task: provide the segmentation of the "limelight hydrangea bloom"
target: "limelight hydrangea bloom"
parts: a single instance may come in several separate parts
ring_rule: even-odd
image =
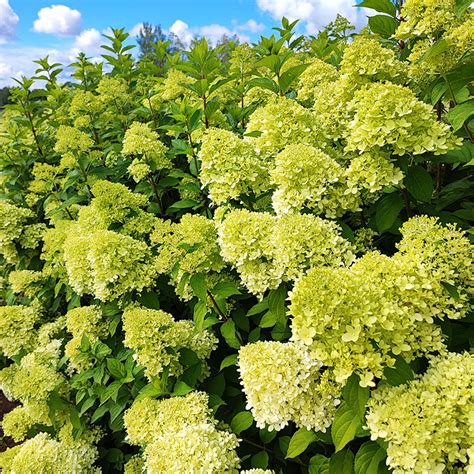
[[[284,269],[283,279],[289,281],[295,281],[304,274],[308,268],[320,266],[348,266],[354,259],[354,252],[351,244],[340,235],[341,230],[336,223],[308,214],[291,214],[275,219],[275,226],[272,236],[274,248],[275,267]]]
[[[171,375],[180,375],[184,369],[179,361],[179,349],[186,348],[193,350],[203,364],[203,373],[207,368],[205,362],[217,345],[217,339],[209,330],[197,331],[193,322],[188,320],[175,321],[171,315],[161,310],[134,308],[129,308],[124,313],[122,318],[125,335],[124,342],[125,346],[134,349],[138,363],[144,367],[147,377],[151,378],[159,376],[167,366]]]
[[[87,442],[79,440],[73,443],[69,443],[52,439],[47,433],[39,433],[35,437],[28,440],[22,444],[9,449],[0,455],[0,466],[4,474],[31,473],[44,473],[67,474],[81,473],[96,474],[100,473],[100,469],[93,466],[95,461],[98,456],[98,451],[96,447]]]
[[[155,260],[156,269],[160,273],[168,273],[178,295],[185,300],[191,299],[193,295],[189,282],[192,275],[199,273],[217,275],[224,269],[225,264],[219,252],[219,247],[217,241],[217,232],[215,222],[203,216],[188,214],[184,214],[179,223],[171,223],[167,221],[157,221],[154,229],[150,236],[151,242],[158,246],[158,254]]]
[[[255,468],[254,469],[244,470],[240,471],[240,474],[275,474],[275,471],[269,469],[265,469]]]
[[[64,125],[60,125],[56,134],[56,143],[54,149],[57,153],[71,155],[76,157],[89,152],[91,149],[94,143],[90,136],[76,128]]]
[[[10,272],[8,279],[10,285],[13,293],[18,294],[22,293],[26,296],[30,298],[34,297],[36,292],[35,289],[35,284],[42,280],[44,278],[42,272],[35,271],[29,270],[18,270]]]
[[[18,242],[27,226],[27,222],[29,218],[33,217],[32,211],[28,209],[18,207],[13,204],[2,200],[0,203],[0,255],[3,256],[7,263],[15,263],[18,259],[17,249],[15,243]]]
[[[339,217],[348,210],[355,211],[359,209],[360,201],[357,191],[349,188],[345,176],[344,168],[328,155],[322,151],[312,146],[301,144],[293,144],[288,146],[276,156],[275,168],[271,170],[271,178],[276,187],[272,200],[275,211],[278,215],[301,211],[305,206],[318,214],[324,214],[328,217]]]
[[[397,186],[402,182],[404,177],[403,173],[390,159],[390,155],[374,148],[373,150],[363,153],[352,158],[348,167],[345,172],[349,189],[359,189],[365,201],[372,201],[379,196],[379,191],[388,186]]]
[[[144,461],[141,455],[133,455],[127,462],[124,466],[124,474],[143,474],[145,471],[145,466]]]
[[[290,281],[299,278],[310,266],[329,265],[339,266],[350,264],[354,256],[350,244],[340,236],[340,230],[337,225],[313,215],[290,214],[279,218],[266,213],[258,213],[242,209],[231,211],[219,226],[219,241],[223,258],[236,267],[242,281],[253,294],[261,295],[268,289],[274,289],[284,280]]]
[[[404,385],[392,387],[386,385],[375,391],[368,403],[368,412],[366,421],[373,440],[381,438],[388,443],[387,454],[387,464],[395,474],[412,473],[426,473],[461,472],[460,464],[467,467],[469,450],[473,447],[472,416],[474,410],[473,387],[474,373],[474,355],[467,353],[449,353],[432,359],[427,372]]]
[[[150,251],[146,244],[131,237],[107,230],[87,231],[78,226],[76,230],[67,237],[64,243],[64,259],[70,285],[77,294],[92,294],[103,302],[115,299],[130,291],[140,291],[151,285],[156,275],[151,259]]]
[[[72,334],[73,338],[65,345],[65,354],[69,359],[70,366],[76,370],[81,370],[87,368],[92,365],[92,361],[84,359],[79,349],[83,336],[86,336],[91,344],[103,337],[107,335],[107,325],[103,319],[101,309],[97,306],[86,306],[79,307],[69,311],[66,315],[66,326],[68,331]]]
[[[157,133],[149,128],[148,124],[137,122],[133,122],[126,132],[123,141],[122,153],[127,156],[134,156],[136,157],[130,166],[129,171],[136,182],[140,181],[143,177],[142,173],[135,175],[131,173],[136,167],[137,163],[145,164],[150,167],[150,172],[170,168],[171,164],[170,158],[166,156],[166,146],[160,141]]]
[[[297,89],[297,97],[299,101],[313,103],[318,89],[328,83],[335,81],[338,77],[339,73],[335,67],[317,58],[314,58],[311,63],[299,77],[299,86]]]
[[[206,132],[202,140],[202,145],[199,155],[202,165],[199,177],[203,186],[207,186],[209,190],[209,198],[217,205],[231,199],[238,200],[242,196],[246,196],[251,193],[257,196],[269,189],[269,178],[268,174],[269,160],[265,155],[256,151],[250,141],[241,139],[231,131],[213,128]]]
[[[236,268],[242,281],[251,293],[261,295],[268,289],[276,289],[282,280],[283,269],[277,268],[274,262],[274,248],[272,238],[275,217],[268,213],[257,213],[243,209],[234,210],[227,214],[225,220],[218,226],[219,242],[222,257]]]
[[[169,432],[176,432],[182,429],[186,425],[192,425],[205,423],[211,419],[211,411],[208,405],[208,395],[203,392],[193,391],[183,397],[173,397],[168,399],[160,400],[149,398],[145,398],[135,401],[129,409],[125,412],[124,421],[130,443],[135,445],[144,446],[151,443],[162,433]]]
[[[392,257],[384,256],[376,252],[368,253],[349,268],[314,268],[296,282],[294,289],[290,292],[293,339],[309,346],[313,356],[334,369],[337,380],[342,382],[354,372],[360,374],[362,385],[373,385],[372,377],[383,377],[383,367],[393,365],[392,354],[400,354],[408,360],[421,355],[444,349],[440,327],[434,324],[434,318],[462,318],[469,308],[468,296],[471,291],[469,269],[472,263],[472,250],[463,233],[450,227],[442,228],[435,219],[420,217],[407,221],[404,236],[399,245],[400,251]],[[443,285],[443,281],[456,285],[458,296],[452,296]]]
[[[13,306],[0,306],[0,350],[5,356],[10,357],[20,354],[23,351],[28,351],[34,348],[37,335],[36,327],[42,316],[37,308],[25,306],[15,305]]]
[[[244,391],[247,398],[247,407],[251,410],[258,427],[262,428],[267,427],[269,431],[280,430],[293,420],[298,427],[325,431],[332,421],[339,399],[340,387],[329,379],[328,372],[321,372],[322,363],[311,357],[307,349],[303,346],[295,343],[267,342],[261,341],[241,347],[239,354],[239,370]]]
[[[396,59],[395,53],[391,50],[382,46],[379,41],[373,38],[365,36],[359,36],[345,47],[340,70],[342,74],[347,74],[353,77],[356,81],[362,78],[378,81],[389,80],[392,82],[403,82],[406,76],[404,63]]]
[[[443,154],[454,148],[460,141],[453,136],[448,125],[436,120],[431,106],[418,100],[413,92],[408,88],[386,82],[366,86],[356,93],[349,107],[355,114],[353,119],[349,124],[346,134],[347,142],[347,150],[363,152],[368,151],[375,147],[386,147],[397,155],[414,154],[422,154],[426,152],[432,152],[436,154]]]
[[[213,424],[203,423],[183,427],[183,429],[175,433],[162,436],[145,448],[144,455],[146,459],[145,466],[149,472],[160,474],[187,472],[200,472],[205,473],[217,472],[237,474],[240,464],[240,460],[235,450],[239,443],[237,437],[232,433],[218,430]]]
[[[248,134],[252,132],[262,132],[258,137],[247,137],[246,139],[252,142],[257,152],[265,154],[275,154],[282,150],[287,145],[293,143],[299,143],[313,145],[321,141],[322,135],[317,125],[318,123],[312,111],[303,107],[294,100],[281,97],[275,97],[265,105],[256,109],[250,117],[246,132]]]
[[[452,24],[458,21],[455,11],[456,4],[456,0],[406,0],[403,4],[401,15],[404,20],[399,25],[395,33],[396,37],[402,39],[414,38],[420,36],[435,39]]]
[[[131,443],[145,446],[144,455],[145,467],[148,472],[164,474],[172,472],[225,472],[237,474],[240,462],[235,450],[239,443],[235,435],[217,428],[217,421],[212,417],[208,404],[208,395],[201,392],[192,392],[183,397],[177,397],[161,401],[150,399],[137,400],[124,415],[125,426]]]

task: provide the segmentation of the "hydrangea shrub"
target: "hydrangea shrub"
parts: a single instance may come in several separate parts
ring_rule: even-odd
[[[4,415],[0,425],[11,446],[0,454],[2,473],[125,473],[129,474],[254,473],[417,474],[474,472],[474,409],[472,193],[473,134],[472,63],[473,14],[468,2],[449,0],[363,1],[362,6],[376,10],[359,33],[340,15],[316,36],[297,36],[294,23],[284,18],[276,33],[252,45],[232,42],[213,48],[203,39],[194,41],[186,51],[174,53],[167,42],[158,43],[154,51],[135,61],[125,30],[113,29],[103,56],[107,68],[80,54],[72,65],[70,82],[58,82],[62,66],[41,58],[36,77],[20,79],[12,94],[13,103],[0,112],[0,265],[0,390],[16,407]]]

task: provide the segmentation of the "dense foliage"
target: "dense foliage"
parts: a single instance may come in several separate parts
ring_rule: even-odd
[[[62,66],[40,59],[36,76],[20,80],[0,120],[1,199],[0,204],[0,251],[2,266],[0,319],[1,389],[18,406],[3,417],[2,428],[15,445],[0,455],[3,473],[328,473],[347,474],[474,472],[474,378],[471,247],[473,135],[472,62],[473,12],[463,0],[407,0],[401,8],[387,0],[364,0],[361,5],[377,10],[359,34],[341,16],[315,37],[296,36],[293,24],[284,19],[275,34],[254,45],[229,43],[212,49],[203,38],[184,53],[170,52],[166,40],[147,45],[147,52],[135,62],[123,29],[106,37],[104,63],[94,64],[81,54],[72,65],[71,81],[59,82]]]

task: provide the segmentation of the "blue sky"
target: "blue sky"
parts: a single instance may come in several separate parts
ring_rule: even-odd
[[[49,54],[55,61],[68,64],[81,50],[94,59],[100,57],[101,34],[111,27],[124,27],[132,36],[138,32],[142,21],[160,24],[165,31],[172,31],[186,41],[196,34],[208,37],[211,42],[225,34],[237,34],[243,41],[256,40],[259,36],[271,34],[271,27],[276,25],[282,16],[301,19],[300,32],[314,33],[340,13],[344,15],[359,26],[365,22],[365,15],[361,9],[353,8],[354,0],[177,0],[170,1],[156,0],[0,0],[0,87],[11,83],[11,76],[29,75],[35,71],[32,60]]]

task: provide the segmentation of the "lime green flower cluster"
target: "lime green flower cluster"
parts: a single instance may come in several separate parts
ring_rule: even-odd
[[[199,273],[216,275],[224,269],[225,264],[220,254],[220,250],[217,241],[217,232],[215,222],[203,216],[189,214],[185,214],[178,223],[170,223],[170,221],[158,221],[155,226],[150,236],[151,243],[158,246],[158,254],[155,259],[155,265],[158,272],[170,275],[172,283],[175,287],[176,293],[184,300],[189,300],[194,296],[189,282],[192,275]]]
[[[38,423],[45,425],[51,425],[47,401],[50,394],[58,387],[63,386],[64,378],[57,370],[59,362],[61,340],[54,340],[45,346],[39,347],[22,358],[19,364],[13,364],[0,371],[0,387],[8,399],[21,401],[22,405],[13,411],[5,415],[2,424],[5,433],[17,440],[22,440],[31,426]]]
[[[214,128],[205,133],[202,140],[202,145],[199,155],[202,165],[201,172],[199,177],[203,186],[208,186],[210,199],[218,205],[230,199],[237,200],[242,196],[247,196],[251,194],[258,196],[269,189],[269,178],[268,174],[269,158],[256,150],[250,141],[241,139],[231,131]]]
[[[336,224],[311,215],[290,214],[279,218],[267,213],[252,212],[244,209],[235,209],[228,213],[218,228],[221,253],[225,260],[235,266],[243,283],[254,294],[261,295],[268,289],[275,289],[283,280],[290,281],[297,279],[311,266],[331,265],[338,266],[351,264],[354,256],[350,244],[340,236],[340,229]]]
[[[81,207],[78,213],[78,221],[81,226],[88,229],[102,229],[107,230],[112,226],[116,227],[121,226],[120,232],[135,237],[140,237],[150,232],[155,222],[155,218],[149,213],[145,212],[142,208],[148,204],[148,200],[146,196],[142,194],[133,192],[123,184],[100,180],[95,183],[91,190],[94,197],[89,206]]]
[[[315,96],[320,88],[325,86],[330,83],[337,80],[339,75],[338,71],[334,66],[323,61],[321,59],[315,58],[302,74],[299,76],[299,86],[297,89],[297,96],[298,100],[304,103],[314,103]]]
[[[70,116],[74,121],[73,123],[75,127],[86,129],[93,128],[95,122],[100,116],[100,118],[104,117],[105,109],[105,105],[96,94],[88,91],[77,90],[73,95],[69,109]]]
[[[388,443],[387,454],[387,464],[395,474],[415,473],[465,472],[461,467],[469,465],[468,456],[474,442],[472,415],[474,411],[473,386],[474,374],[474,355],[467,353],[449,353],[432,359],[429,367],[425,374],[405,384],[396,387],[384,386],[373,392],[368,404],[369,409],[366,420],[372,439],[382,439]]]
[[[41,282],[44,277],[42,273],[37,271],[29,270],[18,270],[10,272],[8,279],[11,289],[14,294],[23,294],[29,298],[35,297],[37,288],[37,283]]]
[[[97,306],[84,306],[70,310],[66,315],[66,323],[67,331],[73,335],[72,339],[68,341],[65,347],[65,354],[69,359],[69,364],[74,370],[81,371],[91,366],[93,362],[87,358],[87,356],[80,351],[80,346],[83,338],[85,335],[91,344],[107,335],[107,324],[103,319],[101,309]]]
[[[258,427],[262,428],[267,427],[268,431],[281,430],[292,420],[299,427],[324,431],[332,422],[339,401],[340,387],[328,378],[328,372],[321,372],[322,363],[310,356],[307,348],[301,344],[261,341],[241,347],[239,354],[239,370],[242,383],[247,399],[247,408],[251,409],[254,418]]]
[[[151,259],[150,251],[146,244],[131,237],[107,230],[87,231],[78,226],[64,241],[64,259],[70,285],[78,295],[90,294],[103,301],[109,301],[120,297],[125,293],[133,291],[141,291],[152,284],[156,275]]]
[[[396,245],[404,259],[414,262],[418,262],[425,267],[436,281],[448,283],[456,287],[460,301],[467,302],[473,290],[472,269],[474,250],[470,241],[465,232],[458,229],[454,224],[440,225],[438,217],[419,216],[404,223],[400,229],[403,239]]]
[[[0,255],[4,258],[6,262],[12,264],[16,263],[19,257],[18,256],[16,245],[20,243],[28,226],[27,221],[34,216],[31,210],[19,207],[6,201],[2,200],[0,203]]]
[[[162,82],[156,87],[157,92],[151,99],[153,107],[159,107],[162,102],[171,101],[175,100],[182,96],[190,96],[194,93],[185,86],[192,84],[194,80],[183,72],[174,68],[169,70]]]
[[[399,25],[395,34],[396,37],[404,40],[416,37],[427,37],[431,39],[437,39],[441,33],[454,23],[458,22],[459,20],[456,14],[456,0],[406,0],[403,4],[401,14],[404,20]]]
[[[145,309],[136,307],[131,307],[124,312],[122,319],[125,335],[124,344],[135,351],[137,362],[145,368],[145,373],[149,379],[160,376],[164,369],[168,368],[171,375],[179,376],[183,372],[183,368],[179,360],[179,350],[185,348],[192,350],[202,362],[202,373],[206,373],[207,369],[206,360],[217,346],[217,340],[213,333],[207,330],[197,331],[193,322],[188,320],[175,321],[172,315],[160,310]]]
[[[389,154],[377,149],[373,149],[358,155],[352,157],[346,172],[347,185],[349,189],[357,189],[361,194],[363,201],[368,202],[373,201],[379,197],[379,191],[388,186],[398,186],[403,180],[404,174],[392,161]]]
[[[145,471],[145,463],[141,455],[138,454],[131,457],[124,466],[124,474],[143,474]]]
[[[459,145],[459,140],[454,137],[448,125],[437,121],[430,106],[418,100],[413,92],[409,88],[386,82],[366,86],[356,93],[349,107],[355,114],[353,119],[348,125],[346,150],[363,152],[368,151],[376,147],[387,148],[397,155],[414,154],[422,154],[430,151],[436,154],[443,154]]]
[[[378,236],[377,232],[370,228],[366,227],[358,228],[354,233],[354,240],[353,244],[356,252],[360,254],[363,254],[367,252],[375,250],[374,240]]]
[[[375,81],[390,81],[396,83],[403,83],[406,79],[406,67],[404,63],[396,58],[394,51],[382,46],[380,42],[373,38],[365,36],[359,36],[344,49],[343,58],[341,62],[340,69],[341,74],[347,74],[354,80],[362,84],[368,80]]]
[[[98,455],[98,449],[83,435],[82,438],[86,438],[73,441],[52,438],[49,434],[41,432],[34,437],[17,446],[9,449],[0,455],[0,466],[3,473],[7,474],[30,473],[44,473],[67,474],[79,473],[98,474],[101,472],[99,468],[93,467]]]
[[[237,474],[240,461],[235,451],[238,444],[238,439],[234,434],[218,429],[216,420],[212,417],[208,404],[208,395],[202,392],[192,392],[185,396],[162,400],[163,401],[147,398],[135,402],[123,417],[130,443],[145,447],[143,456],[146,470],[157,474],[164,474],[172,472],[224,472]]]
[[[468,269],[472,261],[472,251],[464,234],[451,228],[444,229],[430,218],[420,217],[408,221],[404,237],[399,245],[400,251],[391,258],[375,252],[366,254],[350,268],[314,268],[297,281],[290,295],[293,339],[309,346],[313,356],[334,369],[336,380],[341,383],[354,372],[360,375],[362,386],[374,385],[373,377],[383,377],[383,368],[394,363],[392,354],[400,354],[408,360],[421,355],[445,349],[440,328],[434,324],[434,318],[462,318],[469,308],[468,299],[469,292]],[[451,295],[443,285],[443,281],[456,286],[458,295]],[[429,228],[426,251],[422,250],[425,240],[421,233]]]
[[[359,210],[361,202],[356,189],[349,188],[345,175],[345,171],[343,167],[327,154],[313,146],[301,144],[293,144],[288,146],[276,156],[275,168],[271,170],[271,178],[276,187],[272,199],[275,212],[280,215],[290,212],[300,211],[305,207],[313,211],[317,214],[323,214],[329,217],[338,217],[350,210],[354,211]]]
[[[95,144],[88,134],[85,133],[74,127],[64,125],[60,125],[56,134],[56,142],[54,150],[62,155],[68,154],[69,155],[76,158],[83,154],[88,153]]]
[[[35,329],[42,317],[41,313],[36,308],[26,306],[14,305],[12,306],[0,306],[0,349],[3,354],[8,357],[16,356],[23,352],[33,349],[36,341],[37,333]]]
[[[133,122],[126,132],[123,141],[122,153],[126,156],[131,156],[135,157],[128,169],[134,180],[138,182],[149,176],[153,172],[172,167],[170,158],[166,156],[166,147],[159,139],[157,132],[151,130],[147,123]]]
[[[295,101],[284,97],[274,97],[265,105],[256,109],[250,117],[246,131],[246,134],[256,132],[261,134],[257,137],[248,137],[247,139],[252,142],[258,153],[273,155],[279,152],[289,144],[296,143],[315,145],[324,138],[318,126],[318,122],[311,110],[305,108]]]

